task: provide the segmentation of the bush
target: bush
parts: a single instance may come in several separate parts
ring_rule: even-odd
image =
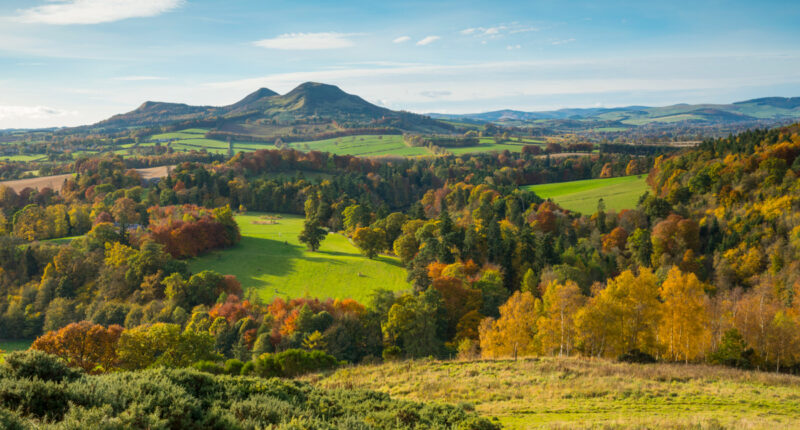
[[[241,371],[245,364],[240,360],[236,359],[230,359],[225,362],[224,368],[224,372],[229,375],[240,375]]]
[[[25,425],[23,419],[13,412],[3,408],[0,408],[0,428],[8,430],[22,430],[32,428],[31,426]]]
[[[285,377],[289,378],[307,373],[323,370],[328,370],[337,367],[339,363],[336,358],[322,351],[308,351],[297,349],[291,349],[275,354],[263,354],[254,361],[254,373],[259,376],[264,377]]]
[[[299,381],[275,378],[267,380],[259,378],[210,374],[191,369],[161,369],[83,376],[74,380],[65,379],[59,383],[34,379],[8,377],[0,378],[0,429],[27,429],[40,428],[74,430],[86,428],[108,430],[135,428],[160,429],[335,429],[362,430],[382,428],[422,428],[484,430],[496,430],[496,426],[461,407],[392,400],[388,394],[363,390],[323,390]],[[288,351],[264,358],[266,362],[288,364],[287,371],[302,371],[312,367],[334,363],[327,355],[305,351]]]
[[[656,359],[651,355],[647,353],[641,351],[637,349],[633,349],[628,352],[623,354],[618,357],[618,361],[623,362],[629,363],[650,364],[655,363]]]
[[[10,378],[19,379],[32,379],[37,378],[44,381],[49,381],[60,382],[64,380],[73,380],[78,378],[83,372],[69,367],[61,360],[57,357],[37,350],[28,350],[12,352],[5,356],[5,364],[2,371]]]
[[[215,375],[223,373],[224,369],[215,362],[211,361],[204,360],[196,362],[192,365],[193,368],[202,372],[210,373]]]
[[[251,397],[246,400],[238,402],[232,404],[230,409],[234,416],[241,421],[245,421],[257,428],[266,428],[272,425],[282,424],[283,420],[293,416],[297,416],[301,411],[291,404],[289,402],[265,395],[257,395]]]
[[[58,384],[51,381],[44,381],[37,379],[15,379],[5,378],[0,380],[0,406],[16,411],[26,417],[34,417],[40,419],[61,419],[69,407],[69,403],[72,399],[71,395]]]

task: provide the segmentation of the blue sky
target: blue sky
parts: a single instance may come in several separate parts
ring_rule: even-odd
[[[226,105],[263,86],[282,93],[307,80],[331,83],[383,106],[419,112],[465,113],[500,109],[547,110],[556,108],[717,102],[722,103],[764,96],[800,96],[800,1],[412,1],[120,0],[3,0],[0,4],[0,129],[88,124],[134,108],[146,100]]]

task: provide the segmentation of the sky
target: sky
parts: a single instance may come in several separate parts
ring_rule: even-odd
[[[206,0],[0,0],[0,129],[85,125],[131,110],[148,100],[205,105],[228,105],[263,86],[283,94],[305,81],[328,82],[378,105],[415,112],[468,113],[505,109],[536,111],[573,107],[656,106],[680,103],[725,103],[766,96],[800,96],[800,1],[712,1],[696,0],[600,1],[538,0],[516,1],[436,1],[340,0],[336,1]]]

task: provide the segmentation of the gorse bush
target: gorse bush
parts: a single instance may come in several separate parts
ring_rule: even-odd
[[[13,366],[5,363],[0,381],[0,429],[43,428],[48,429],[267,429],[494,429],[499,427],[463,408],[446,405],[430,405],[413,402],[393,400],[386,394],[362,390],[323,390],[298,381],[209,374],[192,369],[154,369],[132,372],[118,372],[99,375],[77,375],[51,371],[43,372],[50,380],[42,380],[35,372],[19,370],[26,368],[18,363],[39,362],[46,368],[56,368],[57,359],[38,352],[12,355]],[[283,372],[299,372],[311,365],[331,362],[324,354],[290,352],[267,356],[263,360]],[[243,367],[241,362],[228,362],[222,370]]]

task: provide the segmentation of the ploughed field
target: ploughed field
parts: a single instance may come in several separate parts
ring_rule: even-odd
[[[331,233],[322,241],[320,250],[311,253],[297,238],[303,226],[303,217],[292,215],[272,215],[257,213],[236,216],[243,237],[240,243],[229,249],[214,251],[190,261],[190,269],[195,273],[205,270],[214,270],[220,273],[236,275],[244,289],[254,288],[263,299],[268,300],[275,297],[300,297],[306,295],[322,298],[352,298],[364,303],[368,302],[371,293],[377,289],[404,290],[412,288],[406,281],[406,272],[398,258],[382,255],[372,260],[360,254],[358,249],[343,235]]]

